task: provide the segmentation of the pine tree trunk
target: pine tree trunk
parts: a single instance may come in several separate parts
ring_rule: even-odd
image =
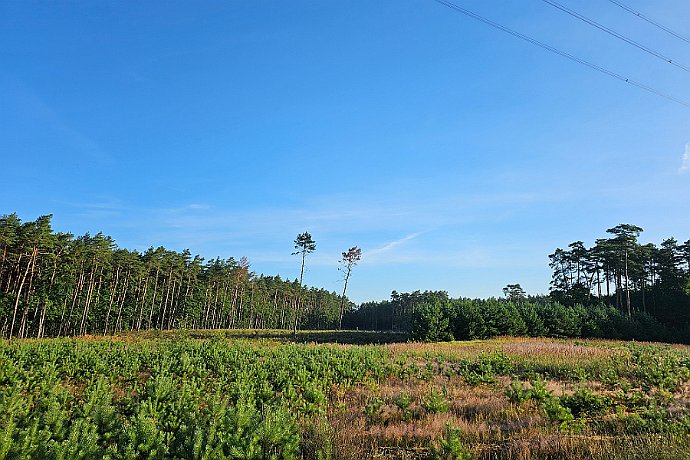
[[[118,312],[115,324],[114,333],[122,330],[121,317],[122,319],[122,311],[125,303],[128,290],[129,288],[130,272],[129,270],[125,276],[124,289],[120,299],[119,305]]]
[[[151,307],[148,320],[147,329],[152,329],[153,311],[154,311],[155,301],[157,293],[157,287],[158,283],[159,271],[158,267],[156,268],[155,283],[154,281],[153,295],[151,303]]]
[[[31,265],[31,259],[27,264],[24,274],[19,284],[16,295],[15,300],[12,320],[9,332],[9,338],[12,338],[14,332],[14,328],[16,320],[22,290],[28,275]],[[21,261],[21,255],[19,259]]]
[[[119,277],[121,269],[120,265],[117,266],[115,282],[112,289],[111,293],[108,307],[105,319],[105,324],[103,334],[103,336],[107,335],[108,324],[111,311],[114,300],[119,282]]]

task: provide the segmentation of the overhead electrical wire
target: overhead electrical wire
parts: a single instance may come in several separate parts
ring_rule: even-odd
[[[684,70],[690,73],[690,68],[682,64],[678,63],[670,58],[615,31],[564,6],[552,0],[541,0],[544,2],[564,12],[613,36],[641,50],[666,62]]]
[[[645,21],[657,27],[675,37],[689,44],[690,44],[690,39],[689,39],[667,27],[645,16],[641,13],[622,3],[616,0],[608,0],[614,4]]]
[[[514,30],[504,26],[473,12],[451,2],[446,0],[433,0],[438,3],[492,27],[507,33],[553,53],[590,68],[632,85],[656,95],[677,103],[686,107],[690,107],[690,102],[673,96],[658,90],[643,83],[635,81],[608,69],[553,47]]]

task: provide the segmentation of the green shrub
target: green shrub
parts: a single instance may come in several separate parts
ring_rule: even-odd
[[[423,408],[430,414],[441,413],[446,413],[449,409],[449,402],[447,398],[447,389],[444,387],[442,391],[437,391],[432,389],[429,394],[425,395],[422,399],[421,403]]]
[[[444,434],[439,440],[437,444],[432,449],[432,457],[436,460],[472,460],[472,453],[463,444],[460,438],[460,430],[451,426],[450,424],[446,424]]]
[[[383,410],[382,406],[384,405],[385,401],[381,398],[374,396],[370,396],[367,400],[364,410],[368,423],[373,424],[380,422],[382,419],[383,414]]]
[[[401,393],[393,399],[394,403],[400,410],[402,414],[402,420],[409,421],[412,417],[412,412],[410,408],[412,401],[411,396],[407,393]]]
[[[413,340],[417,340],[431,342],[446,341],[450,341],[454,339],[450,324],[450,316],[448,310],[439,298],[434,300],[420,305],[416,308],[412,321],[410,335]]]
[[[594,394],[589,390],[585,388],[579,388],[573,395],[564,395],[560,397],[560,404],[565,407],[570,409],[572,414],[576,417],[583,415],[595,416],[604,414],[608,411],[612,404],[611,399],[606,396]]]

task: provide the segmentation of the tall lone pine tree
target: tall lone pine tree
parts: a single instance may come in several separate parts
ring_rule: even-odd
[[[294,241],[294,248],[297,250],[291,254],[294,255],[301,255],[300,287],[300,290],[303,286],[303,278],[306,255],[315,251],[316,247],[316,243],[309,232],[305,232],[298,235]],[[293,331],[296,333],[298,325],[298,315],[296,311]],[[296,302],[296,308],[299,309],[300,302]]]
[[[355,246],[342,253],[342,257],[339,263],[343,266],[338,268],[343,272],[344,286],[341,301],[339,321],[339,329],[342,329],[342,323],[344,314],[345,300],[345,296],[349,278],[354,267],[361,259],[362,251],[359,247]]]

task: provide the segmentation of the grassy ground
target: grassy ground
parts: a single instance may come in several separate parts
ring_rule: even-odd
[[[451,458],[569,458],[671,459],[690,458],[690,389],[688,372],[690,348],[651,344],[629,344],[618,342],[512,338],[501,338],[496,340],[431,344],[395,344],[386,346],[397,365],[397,373],[373,388],[354,388],[348,392],[341,410],[330,410],[331,423],[340,431],[343,450],[354,439],[359,439],[360,452],[349,457],[425,458],[431,456]],[[452,453],[452,440],[456,447],[455,457]]]
[[[327,459],[402,458],[553,459],[593,458],[690,459],[690,347],[608,341],[508,338],[480,341],[427,344],[405,343],[401,335],[366,332],[311,331],[294,334],[284,331],[164,331],[107,338],[87,337],[75,339],[0,342],[0,458],[312,458]]]

